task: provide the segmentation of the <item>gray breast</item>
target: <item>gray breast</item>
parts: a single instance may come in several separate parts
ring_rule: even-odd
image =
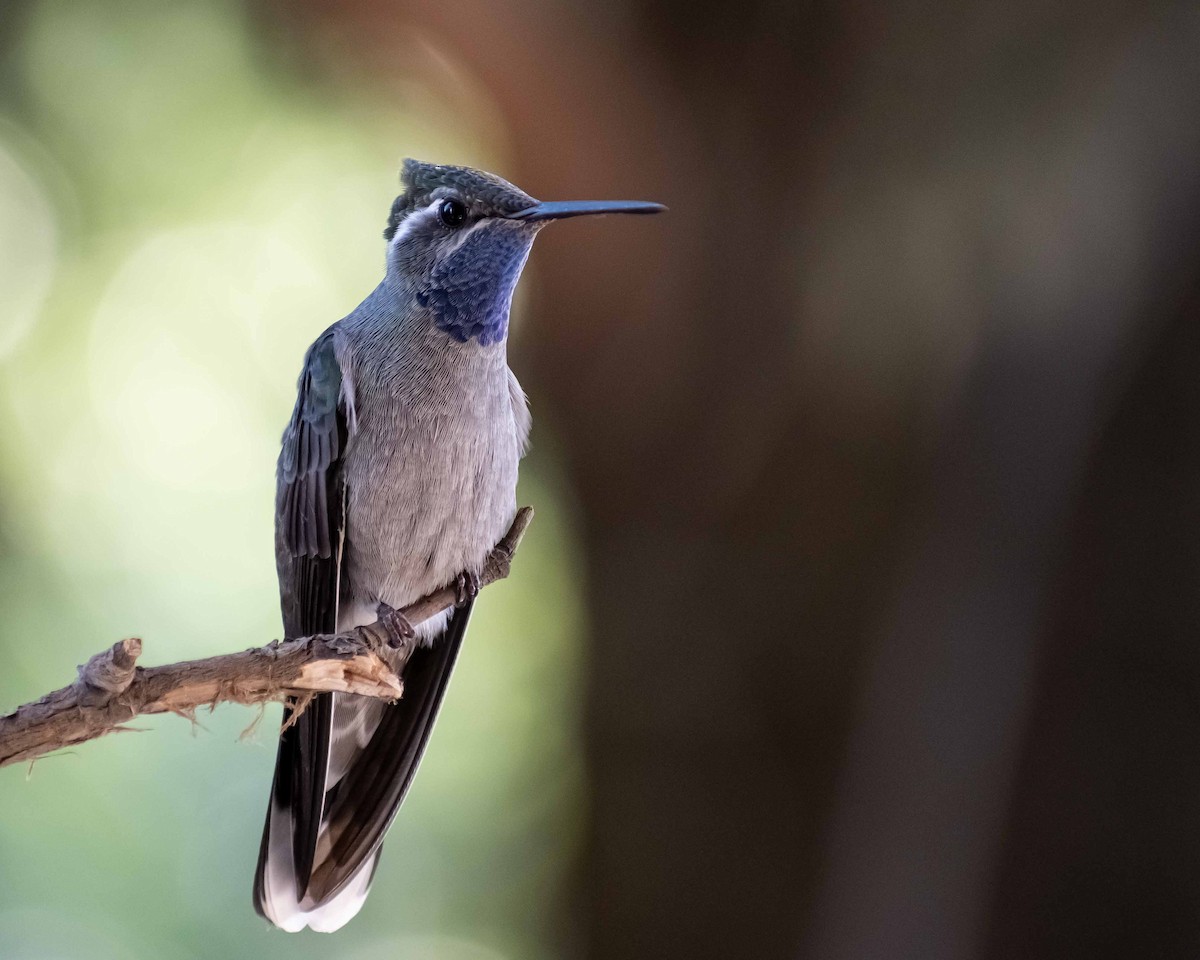
[[[518,464],[524,443],[523,424],[518,424],[502,344],[489,347],[454,342],[436,330],[420,343],[352,344],[349,366],[354,414],[343,468],[348,491],[345,558],[351,605],[372,607],[381,600],[398,608],[453,580],[463,570],[477,571],[490,548],[503,535],[514,514]]]

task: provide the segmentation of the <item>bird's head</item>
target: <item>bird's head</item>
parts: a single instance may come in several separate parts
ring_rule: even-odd
[[[654,213],[666,209],[660,204],[637,201],[575,201],[542,203],[495,175],[465,167],[432,164],[406,159],[402,171],[403,192],[394,202],[383,237],[388,241],[387,269],[389,279],[400,282],[430,315],[437,327],[459,342],[476,340],[483,345],[501,342],[506,335],[512,294],[537,232],[552,220],[582,215],[612,213]]]

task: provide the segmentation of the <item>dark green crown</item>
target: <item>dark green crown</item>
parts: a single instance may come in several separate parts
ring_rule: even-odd
[[[386,241],[393,237],[401,221],[414,210],[425,207],[432,201],[434,193],[439,190],[451,192],[464,202],[475,216],[507,216],[534,205],[536,201],[514,185],[503,179],[487,172],[467,167],[433,164],[406,158],[402,164],[401,179],[404,191],[393,203],[384,234]]]

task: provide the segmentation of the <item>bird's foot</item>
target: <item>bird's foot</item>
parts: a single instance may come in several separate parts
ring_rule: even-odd
[[[478,595],[480,588],[480,579],[477,573],[465,571],[458,574],[456,580],[456,606],[460,608],[472,601]]]
[[[416,638],[416,630],[410,621],[401,612],[382,601],[377,606],[377,613],[378,619],[386,634],[388,643],[392,648],[399,648],[412,641]]]

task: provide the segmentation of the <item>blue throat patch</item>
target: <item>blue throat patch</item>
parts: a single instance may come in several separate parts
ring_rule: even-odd
[[[512,295],[534,238],[528,231],[496,226],[477,229],[451,256],[437,264],[431,275],[429,287],[417,292],[416,301],[434,314],[436,326],[459,342],[477,338],[482,345],[489,345],[503,340],[507,333]]]

